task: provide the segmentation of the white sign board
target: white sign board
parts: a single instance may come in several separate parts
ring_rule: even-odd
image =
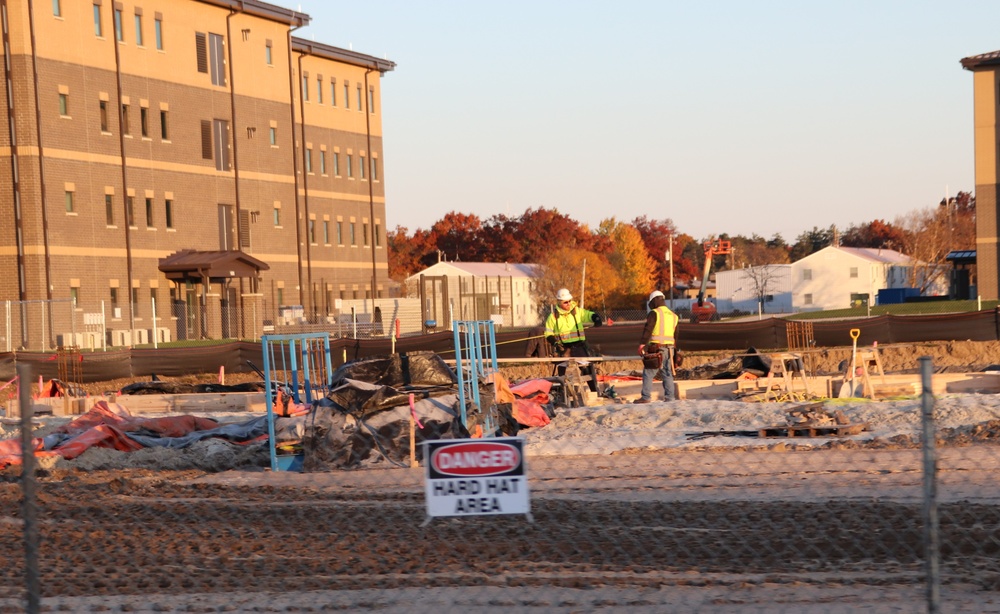
[[[524,463],[522,438],[487,438],[482,439],[438,440],[424,442],[424,450],[426,507],[428,517],[515,514],[530,514],[529,495]]]

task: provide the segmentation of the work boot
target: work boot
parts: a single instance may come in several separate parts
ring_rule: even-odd
[[[633,401],[633,404],[643,404],[650,403],[652,399],[645,399],[640,397]]]

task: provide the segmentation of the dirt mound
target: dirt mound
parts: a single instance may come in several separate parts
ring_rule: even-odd
[[[918,373],[920,368],[920,357],[929,356],[935,372],[979,372],[997,364],[1000,369],[1000,342],[949,341],[905,344],[880,345],[876,348],[885,373]],[[827,348],[794,352],[802,355],[807,372],[819,375],[840,373],[843,369],[842,364],[850,363],[853,349],[849,346],[840,348]],[[684,360],[677,379],[688,379],[687,374],[696,367],[713,363],[725,363],[736,357],[745,355],[747,348],[730,350],[703,352],[683,352]],[[503,365],[500,370],[512,381],[552,375],[552,366],[547,362]],[[600,373],[607,374],[634,372],[641,376],[641,362],[637,356],[635,360],[613,361],[602,361],[599,366]],[[867,345],[859,351],[870,349]]]

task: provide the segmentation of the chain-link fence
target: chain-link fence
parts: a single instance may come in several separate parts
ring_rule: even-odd
[[[765,427],[796,406],[706,401],[649,406],[555,407],[549,425],[522,430],[531,514],[426,518],[425,468],[400,467],[389,459],[407,457],[405,432],[367,416],[345,431],[352,442],[366,432],[387,447],[369,449],[371,462],[353,470],[316,473],[248,470],[212,474],[213,459],[245,453],[252,447],[205,439],[198,448],[145,447],[129,452],[90,450],[73,464],[46,449],[72,434],[51,426],[37,432],[27,403],[11,440],[38,451],[5,471],[0,541],[6,553],[0,607],[8,611],[132,611],[290,611],[483,612],[492,611],[783,612],[1000,612],[1000,493],[995,480],[1000,464],[1000,416],[993,395],[948,395],[936,392],[930,362],[921,360],[922,395],[916,399],[852,406],[825,405],[822,412],[864,425],[865,431],[848,436],[843,422],[788,425],[777,435]],[[460,478],[441,488],[479,510],[491,509],[498,492],[476,491],[476,480]],[[100,439],[140,440],[135,419],[119,415],[115,427],[101,430]],[[742,430],[717,428],[737,414],[746,422]]]

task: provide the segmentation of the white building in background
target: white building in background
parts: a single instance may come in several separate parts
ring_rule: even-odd
[[[874,305],[880,289],[909,287],[911,274],[915,263],[910,257],[893,250],[828,246],[794,263],[716,272],[718,309],[722,314],[736,310],[758,313],[758,296],[764,294],[763,313],[787,313],[841,309],[863,304]],[[927,289],[926,294],[947,294],[947,276],[943,276],[943,280]]]
[[[420,298],[424,323],[427,331],[449,329],[452,321],[493,320],[498,327],[533,327],[542,324],[540,306],[535,299],[534,292],[539,265],[533,264],[451,262],[439,262],[405,279],[408,296]]]
[[[838,247],[828,246],[790,265],[792,269],[792,306],[794,311],[813,311],[850,308],[862,304],[874,305],[879,289],[908,287],[910,275],[914,262],[910,257],[893,250],[868,248]]]
[[[792,312],[791,274],[791,264],[776,264],[716,272],[717,308],[720,313],[725,314],[737,311],[751,313],[778,314]]]

